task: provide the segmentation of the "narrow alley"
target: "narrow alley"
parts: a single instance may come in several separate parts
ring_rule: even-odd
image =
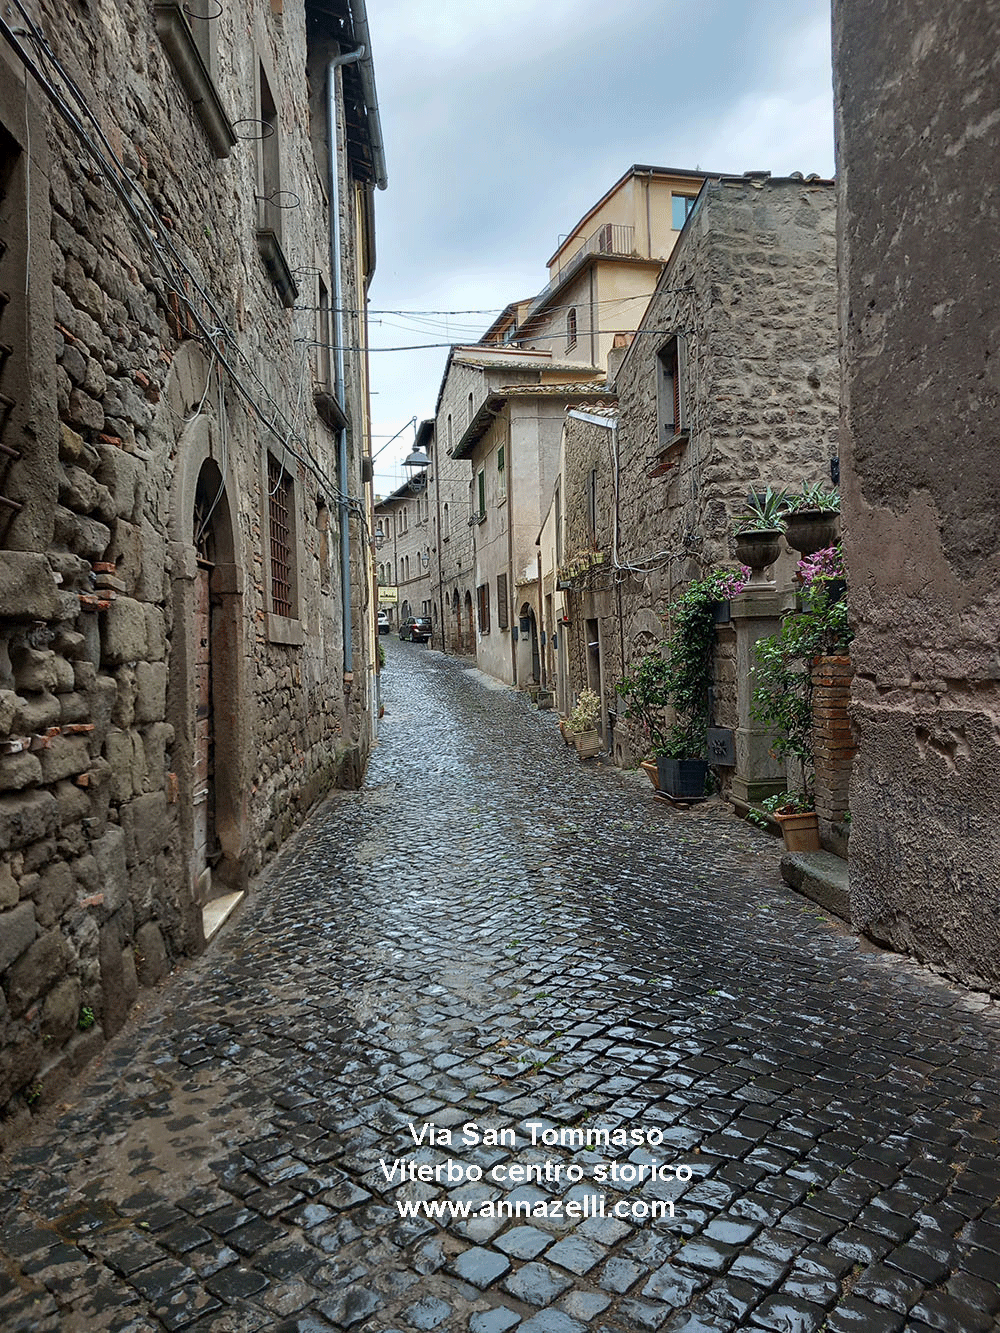
[[[335,1329],[553,1333],[625,1330],[989,1330],[1000,1305],[1000,1106],[995,1007],[896,956],[879,953],[780,884],[772,839],[710,806],[684,813],[657,803],[641,776],[581,762],[561,743],[554,715],[534,712],[523,694],[489,687],[459,660],[391,639],[383,681],[386,715],[363,790],[336,794],[291,842],[241,913],[204,956],[170,980],[29,1140],[14,1147],[0,1200],[0,1328],[74,1333],[189,1329],[214,1333]],[[399,1202],[470,1203],[468,1218],[402,1217]]]

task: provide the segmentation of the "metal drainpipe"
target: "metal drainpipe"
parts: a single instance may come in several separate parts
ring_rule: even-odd
[[[345,418],[347,413],[344,362],[344,345],[345,339],[341,255],[340,188],[338,161],[339,124],[336,70],[343,65],[360,61],[366,52],[363,46],[354,51],[331,58],[328,67],[327,109],[327,126],[330,178],[330,258],[335,318],[335,395]],[[345,678],[353,673],[353,625],[351,599],[350,544],[348,513],[348,465],[346,428],[340,428],[338,444],[340,541],[344,648],[343,653]]]

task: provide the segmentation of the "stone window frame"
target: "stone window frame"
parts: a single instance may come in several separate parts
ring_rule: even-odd
[[[687,342],[685,336],[678,332],[670,335],[656,351],[657,452],[687,439],[689,432],[689,398]]]
[[[283,205],[277,201],[285,193],[282,189],[282,149],[278,98],[273,90],[278,87],[278,81],[260,53],[255,51],[257,74],[255,81],[255,119],[263,130],[256,142],[256,191],[257,211],[256,234],[258,249],[266,271],[283,306],[291,309],[300,294],[289,266],[284,249],[287,239],[284,234]]]
[[[215,156],[220,159],[228,158],[237,141],[235,130],[227,115],[216,85],[217,65],[217,30],[214,20],[208,17],[202,19],[193,11],[200,7],[210,12],[213,0],[186,0],[183,4],[173,0],[162,0],[154,6],[154,18],[157,34],[204,130]]]
[[[477,586],[477,617],[479,632],[484,635],[490,633],[490,589],[488,581]]]
[[[266,638],[269,642],[289,646],[301,646],[304,642],[304,631],[300,615],[302,554],[298,508],[299,490],[292,458],[282,447],[277,449],[265,448],[262,463],[262,543]],[[282,542],[282,533],[273,529],[280,518],[276,496],[283,492],[287,499],[283,508],[286,519],[284,538],[284,552],[287,564],[287,597],[280,597],[280,570],[275,568],[273,542]],[[280,485],[281,491],[271,489]]]
[[[569,308],[566,318],[566,353],[576,347],[578,339],[578,327],[577,308],[574,306]]]

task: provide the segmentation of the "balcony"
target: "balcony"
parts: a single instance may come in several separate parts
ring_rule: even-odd
[[[614,224],[603,224],[585,240],[582,244],[557,271],[546,286],[534,299],[521,325],[523,329],[544,305],[555,290],[578,270],[590,256],[595,255],[628,258],[641,258],[634,249],[634,227]]]

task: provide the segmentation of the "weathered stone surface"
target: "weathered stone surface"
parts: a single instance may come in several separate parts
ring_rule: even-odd
[[[32,733],[43,733],[50,727],[59,723],[61,709],[59,700],[54,694],[46,692],[28,697],[17,696],[17,707],[11,730],[20,735],[28,735]]]
[[[39,783],[42,779],[42,766],[37,757],[29,752],[23,752],[0,757],[0,791],[16,791]]]
[[[1000,860],[993,813],[1000,805],[1000,670],[997,659],[1000,589],[996,534],[1000,487],[995,441],[1000,399],[995,339],[1000,303],[986,257],[997,252],[1000,224],[975,185],[994,158],[983,115],[994,119],[1000,16],[993,7],[961,3],[944,14],[922,13],[920,6],[842,0],[835,8],[835,85],[841,162],[838,169],[842,328],[844,552],[851,575],[854,680],[852,716],[858,730],[859,751],[851,787],[851,904],[856,924],[884,943],[914,954],[995,993],[1000,985],[1000,918],[995,907]],[[890,147],[892,126],[921,124],[921,135]],[[929,161],[936,167],[926,181],[917,178]]]
[[[103,614],[103,646],[102,659],[105,664],[113,666],[138,660],[146,656],[147,644],[146,618],[142,604],[129,597],[117,597]]]
[[[145,468],[140,461],[117,446],[99,443],[97,447],[100,455],[100,465],[96,474],[97,480],[107,488],[112,497],[117,517],[134,521],[141,506],[144,489]]]
[[[49,928],[57,923],[69,905],[74,902],[76,895],[76,882],[68,862],[58,861],[48,866],[39,876],[39,880],[32,894],[35,905],[38,924],[44,928]]]
[[[0,735],[10,735],[19,704],[18,695],[13,691],[8,689],[2,689],[0,693]]]
[[[0,608],[4,617],[15,619],[44,619],[55,614],[57,586],[48,562],[44,555],[30,552],[5,550],[0,558]]]
[[[42,1008],[41,1025],[43,1033],[57,1044],[62,1044],[76,1029],[80,1007],[81,990],[79,978],[74,976],[65,978],[52,988],[45,997]]]
[[[0,913],[0,973],[5,972],[8,967],[24,954],[34,941],[36,934],[35,907],[31,902],[24,902],[10,910]]]
[[[167,667],[165,661],[156,662],[139,662],[136,667],[135,679],[136,685],[135,720],[140,723],[162,722],[166,711]]]
[[[149,859],[162,849],[169,835],[166,795],[161,791],[137,797],[129,804],[122,806],[121,815],[123,828],[134,849],[134,863],[141,864]]]
[[[152,986],[169,973],[169,965],[162,933],[154,922],[149,922],[137,929],[135,943],[135,954],[136,968],[139,981],[143,986]]]
[[[61,976],[70,961],[67,944],[58,930],[52,930],[38,937],[10,968],[5,989],[12,1013],[17,1016],[23,1013],[34,999],[45,993]]]
[[[111,532],[107,526],[95,520],[80,516],[64,506],[57,506],[55,513],[55,540],[68,547],[70,551],[90,561],[101,559],[111,540]]]
[[[786,882],[810,899],[851,924],[848,865],[846,861],[830,852],[822,852],[786,853],[781,859],[781,874]]]
[[[50,793],[40,791],[27,791],[12,795],[0,796],[0,850],[12,850],[38,840],[55,830],[58,820],[58,804]]]
[[[9,864],[0,861],[0,910],[16,905],[19,899],[18,885]]]
[[[110,827],[103,836],[92,843],[92,855],[98,871],[100,890],[104,895],[104,907],[108,914],[116,912],[126,900],[128,891],[128,880],[125,851],[125,834],[120,827]],[[78,872],[81,863],[77,863]]]
[[[11,653],[11,659],[18,691],[24,693],[34,693],[53,690],[57,682],[56,665],[56,655],[53,651],[22,648]]]
[[[87,740],[82,736],[58,736],[52,738],[46,746],[39,752],[45,782],[52,784],[60,780],[85,772],[89,766],[90,760]]]

